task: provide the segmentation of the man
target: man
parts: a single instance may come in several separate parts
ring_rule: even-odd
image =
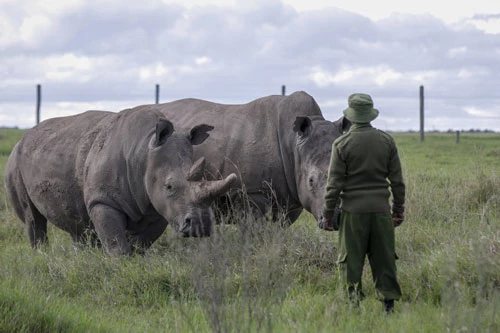
[[[329,231],[334,230],[333,219],[336,204],[340,197],[339,248],[338,265],[346,283],[349,297],[357,303],[362,297],[362,275],[365,257],[368,256],[376,289],[384,304],[385,312],[392,312],[394,308],[394,300],[400,299],[401,291],[396,275],[395,235],[394,228],[400,225],[404,219],[405,186],[403,180],[400,160],[395,142],[390,135],[373,127],[370,122],[378,116],[378,110],[373,108],[372,98],[366,94],[357,93],[349,96],[348,107],[344,112],[345,117],[353,123],[349,131],[338,138],[333,143],[323,210],[322,228]],[[389,200],[392,191],[392,215]]]

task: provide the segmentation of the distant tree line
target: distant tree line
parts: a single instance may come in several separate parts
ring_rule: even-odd
[[[435,130],[429,130],[425,132],[428,133],[456,133],[457,131],[461,133],[497,133],[496,131],[489,129],[472,129],[464,130],[466,129],[459,130],[449,129],[445,131]],[[396,132],[418,133],[417,132],[419,131],[412,130],[409,130],[405,131],[393,131]]]
[[[462,129],[463,130],[459,130],[459,132],[464,133],[497,133],[496,131],[489,129],[470,129],[466,130]],[[445,131],[435,130],[426,131],[426,133],[456,133],[457,131],[458,130],[449,129]],[[389,130],[389,132],[411,133],[417,133],[420,131],[412,130],[401,131],[399,130]],[[19,129],[19,127],[17,126],[10,126],[12,127],[6,126],[1,126],[0,124],[0,129]]]
[[[495,133],[495,131],[494,130],[486,129],[483,130],[479,129],[470,129],[468,130],[461,130],[462,133]],[[446,132],[450,133],[457,132],[454,130],[450,129]]]

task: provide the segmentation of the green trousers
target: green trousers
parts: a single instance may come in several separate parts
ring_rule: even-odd
[[[398,300],[401,296],[401,291],[396,274],[395,233],[391,215],[388,213],[353,213],[342,211],[341,215],[339,231],[339,254],[338,261],[339,267],[342,277],[348,288],[349,296],[353,297],[354,291],[358,296],[362,296],[362,276],[365,259],[368,256],[373,278],[378,295],[383,300]]]

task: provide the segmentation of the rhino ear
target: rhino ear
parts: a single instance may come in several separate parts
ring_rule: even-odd
[[[350,128],[352,124],[347,118],[343,116],[341,119],[342,119],[342,124],[341,131],[342,133],[347,132]]]
[[[310,118],[306,116],[297,116],[295,121],[294,124],[293,130],[298,134],[300,138],[304,139],[304,138],[308,137],[312,130],[312,122]]]
[[[340,134],[346,133],[350,128],[352,124],[345,116],[341,116],[340,118],[333,122],[333,124]]]
[[[207,139],[209,135],[207,132],[213,130],[214,128],[215,127],[211,126],[205,124],[201,124],[196,126],[191,129],[189,137],[192,145],[198,145],[202,143]]]
[[[159,146],[164,144],[168,138],[169,137],[171,136],[174,131],[174,129],[173,124],[168,120],[163,118],[159,118],[157,122],[156,127],[155,142],[155,146]]]

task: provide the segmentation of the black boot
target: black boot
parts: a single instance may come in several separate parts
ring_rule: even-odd
[[[384,303],[384,309],[386,313],[390,313],[394,312],[394,300],[386,300],[382,303]]]

